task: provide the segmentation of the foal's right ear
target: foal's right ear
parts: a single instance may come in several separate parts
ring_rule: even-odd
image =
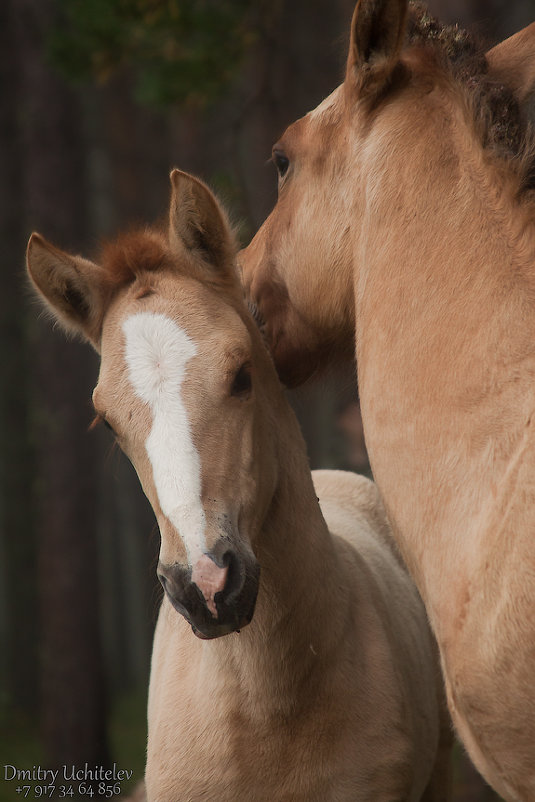
[[[68,254],[52,245],[37,233],[33,233],[28,243],[26,257],[27,270],[34,286],[56,319],[68,330],[80,333],[97,348],[102,324],[104,283],[102,269],[93,263],[81,257]]]
[[[346,75],[346,84],[355,84],[359,91],[371,95],[378,94],[388,82],[398,62],[404,38],[408,5],[408,0],[358,0],[352,19],[350,44]]]

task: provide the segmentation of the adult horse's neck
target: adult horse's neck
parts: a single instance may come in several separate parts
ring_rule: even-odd
[[[510,542],[514,535],[516,559],[527,544],[526,520],[535,522],[535,493],[522,479],[535,470],[535,448],[530,417],[535,410],[535,283],[532,269],[535,240],[526,210],[514,205],[506,177],[493,174],[464,126],[459,135],[447,130],[447,117],[434,115],[445,129],[415,127],[399,141],[378,137],[373,162],[382,166],[367,182],[364,246],[356,251],[356,313],[359,384],[364,424],[372,467],[404,555],[418,584],[440,640],[441,619],[456,627],[463,613],[441,616],[440,606],[467,597],[470,577],[481,571],[491,583],[499,560],[511,551]]]

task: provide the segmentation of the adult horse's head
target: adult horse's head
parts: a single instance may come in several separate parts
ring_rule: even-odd
[[[132,462],[157,518],[161,534],[158,574],[170,602],[190,623],[199,637],[212,638],[240,629],[252,620],[260,572],[254,553],[256,539],[278,481],[270,412],[266,408],[265,393],[278,393],[272,369],[260,383],[257,374],[269,358],[258,331],[248,316],[234,268],[235,248],[228,224],[214,197],[199,180],[173,170],[169,234],[148,230],[122,236],[104,248],[98,265],[58,250],[35,233],[29,242],[27,260],[31,278],[57,319],[89,340],[101,355],[100,375],[92,398],[98,415],[112,429],[119,444]]]
[[[240,258],[245,286],[261,320],[280,374],[285,382],[296,385],[307,378],[334,353],[353,349],[359,299],[367,288],[371,252],[384,251],[396,270],[396,237],[407,228],[406,221],[418,214],[425,223],[426,207],[440,202],[442,189],[426,158],[426,152],[440,153],[441,165],[450,165],[450,179],[457,173],[460,140],[478,139],[483,148],[514,154],[520,139],[518,99],[523,102],[533,88],[534,26],[490,51],[488,61],[465,32],[454,26],[442,26],[419,5],[402,0],[359,0],[353,15],[345,81],[314,110],[290,126],[273,148],[273,159],[279,175],[278,203]]]

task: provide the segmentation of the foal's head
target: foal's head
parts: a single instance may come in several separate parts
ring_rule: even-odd
[[[169,234],[147,230],[121,237],[104,248],[98,265],[59,251],[35,233],[30,240],[27,259],[30,277],[56,317],[68,327],[82,333],[101,354],[100,375],[92,397],[97,414],[113,431],[118,443],[131,460],[158,519],[161,536],[158,574],[170,602],[190,622],[196,634],[207,639],[238,630],[253,618],[260,569],[254,555],[255,540],[278,482],[272,419],[280,390],[260,336],[248,314],[234,270],[235,246],[226,218],[210,191],[199,181],[177,170],[173,171]]]
[[[377,204],[387,196],[389,229],[379,247],[390,248],[389,260],[396,265],[396,240],[414,214],[423,219],[429,209],[439,205],[443,188],[437,175],[439,166],[451,188],[460,170],[493,159],[492,153],[520,174],[522,161],[518,157],[523,140],[520,110],[511,90],[493,77],[485,57],[468,34],[454,26],[442,26],[419,4],[408,4],[408,0],[359,0],[353,16],[345,81],[314,110],[290,126],[273,148],[273,160],[278,172],[279,192],[277,205],[240,258],[246,288],[257,307],[280,374],[288,383],[300,383],[331,353],[352,347],[355,328],[354,300],[364,280],[361,270],[367,269],[369,239],[385,210]],[[503,44],[493,60],[501,78],[516,55]],[[514,87],[526,91],[516,70]]]

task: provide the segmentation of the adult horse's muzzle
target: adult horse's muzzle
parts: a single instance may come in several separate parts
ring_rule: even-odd
[[[195,635],[203,639],[212,639],[240,630],[252,620],[258,591],[260,567],[251,550],[241,544],[239,548],[222,538],[210,552],[203,554],[193,567],[178,564],[166,565],[159,562],[157,571],[159,579],[171,604],[190,624]]]

